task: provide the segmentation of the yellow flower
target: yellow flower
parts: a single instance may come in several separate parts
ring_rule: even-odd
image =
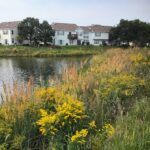
[[[83,129],[80,131],[76,131],[75,135],[72,136],[71,139],[72,142],[76,142],[82,144],[86,142],[85,139],[86,138],[88,134],[88,130],[87,129]]]
[[[96,126],[95,121],[93,121],[89,123],[90,128],[96,128]]]
[[[40,109],[41,116],[44,117],[48,115],[47,111],[43,109]]]
[[[106,133],[108,137],[110,137],[114,134],[115,130],[113,126],[110,124],[105,124],[103,128],[103,129]]]
[[[40,130],[43,135],[51,134],[54,135],[60,131],[63,130],[61,129],[69,126],[67,125],[74,125],[76,126],[79,121],[82,120],[87,117],[85,114],[85,110],[84,103],[78,100],[73,99],[73,98],[68,95],[66,95],[62,92],[54,88],[46,88],[42,89],[40,94],[37,96],[41,96],[40,98],[46,101],[47,101],[54,106],[51,110],[51,107],[49,108],[50,110],[48,111],[44,109],[41,109],[39,110],[41,117],[36,123],[39,127]]]

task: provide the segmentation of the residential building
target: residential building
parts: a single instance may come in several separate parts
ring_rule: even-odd
[[[18,28],[19,21],[16,21],[12,22],[6,22],[0,23],[0,44],[5,45],[13,45],[18,43],[17,41],[18,31],[17,26]]]
[[[52,27],[55,31],[54,42],[55,45],[76,45],[87,44],[98,45],[102,45],[104,43],[108,44],[109,40],[109,34],[111,27],[109,26],[94,25],[88,26],[77,26],[76,24],[58,23],[54,23],[53,22]]]
[[[109,38],[109,34],[111,27],[109,26],[94,25],[88,26],[79,26],[75,24],[63,23],[53,23],[51,26],[55,32],[55,36],[53,38],[53,44],[56,45],[64,46],[65,45],[84,45],[88,44],[97,45],[101,45],[104,43],[108,44]],[[10,45],[19,44],[17,40],[18,33],[18,29],[17,28],[20,21],[16,21],[12,22],[6,22],[0,23],[0,44],[5,45]],[[26,43],[28,43],[27,40]]]
[[[76,29],[79,27],[75,24],[59,23],[54,23],[53,22],[52,27],[55,32],[54,41],[54,45],[77,45],[77,36]],[[69,37],[70,34],[70,39]]]

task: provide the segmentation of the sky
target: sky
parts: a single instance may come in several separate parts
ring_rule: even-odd
[[[141,21],[150,22],[150,0],[0,0],[0,22],[13,21],[19,21],[24,19],[27,17],[33,17],[37,18],[41,21],[46,20],[50,23],[56,22],[75,23],[79,25],[89,25],[94,24],[109,25],[114,26],[118,24],[121,18],[122,19],[127,19],[129,20],[140,19]]]

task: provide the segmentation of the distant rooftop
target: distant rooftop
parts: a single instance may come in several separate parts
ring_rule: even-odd
[[[74,31],[78,28],[80,28],[86,32],[109,32],[111,28],[111,26],[106,26],[98,25],[84,26],[79,26],[75,24],[65,23],[53,23],[52,26],[53,29],[57,31],[59,31],[60,30],[73,32]]]
[[[53,23],[52,26],[53,29],[58,31],[59,30],[70,31],[71,32],[75,31],[78,27],[76,24],[64,23]]]
[[[11,22],[4,22],[0,23],[0,29],[7,29],[16,28],[20,22],[21,21],[15,21]]]
[[[111,26],[107,26],[97,25],[93,25],[91,26],[90,27],[92,32],[110,32],[110,31],[112,27]]]
[[[109,32],[111,28],[111,26],[94,25],[88,26],[79,26],[75,24],[67,23],[54,23],[51,25],[54,30],[58,31],[61,30],[59,31],[64,31],[75,32],[77,28],[81,28],[83,31],[88,32]],[[11,29],[16,28],[21,21],[13,21],[11,22],[4,22],[0,23],[0,29]]]

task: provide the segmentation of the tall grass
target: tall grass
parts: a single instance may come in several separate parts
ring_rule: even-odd
[[[3,102],[0,107],[0,148],[7,149],[63,149],[62,142],[58,136],[56,139],[52,136],[42,135],[36,123],[40,118],[39,109],[48,111],[50,114],[44,112],[44,116],[57,114],[54,110],[54,103],[51,106],[51,102],[56,102],[55,99],[62,99],[62,103],[66,99],[64,95],[71,95],[72,99],[77,99],[84,103],[86,114],[89,120],[94,120],[96,127],[95,131],[90,129],[85,142],[81,143],[73,143],[68,141],[68,150],[92,150],[137,150],[148,150],[150,147],[149,143],[150,127],[149,129],[150,124],[149,115],[150,115],[149,102],[150,97],[149,93],[150,89],[149,83],[150,79],[149,75],[150,71],[150,54],[148,50],[132,49],[125,50],[119,49],[110,49],[100,55],[92,57],[92,59],[85,60],[81,66],[80,70],[74,66],[64,71],[61,80],[56,80],[52,86],[56,88],[58,92],[53,95],[53,92],[47,88],[39,88],[36,96],[34,92],[36,90],[31,80],[26,86],[23,82],[21,86],[15,81],[12,88],[4,84]],[[74,129],[80,126],[87,128],[86,124],[87,120],[83,123],[81,119],[80,123],[73,127]],[[46,126],[47,132],[49,132],[51,126]],[[62,130],[62,134],[70,132],[64,129],[64,133]],[[115,133],[113,135],[113,126],[114,126]],[[107,127],[105,132],[105,126]],[[44,92],[46,91],[51,93]]]

